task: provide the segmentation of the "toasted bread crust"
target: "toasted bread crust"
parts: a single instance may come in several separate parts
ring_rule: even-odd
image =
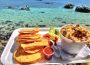
[[[33,47],[31,48],[26,48],[23,50],[27,53],[35,53],[40,51],[45,47]]]
[[[27,29],[22,29],[18,32],[21,33],[27,33],[34,34],[39,32],[41,30],[38,28],[31,28],[33,29],[29,28],[25,28]]]
[[[16,39],[16,42],[25,44],[35,42],[40,42],[41,40],[41,38],[37,38],[39,39]]]
[[[41,34],[18,34],[20,35],[16,38],[16,42],[21,43],[28,43],[37,42],[41,41]]]
[[[39,42],[34,42],[30,44],[27,44],[23,43],[25,44],[20,44],[23,49],[28,48],[33,48],[34,46],[34,48],[38,47],[42,47],[50,45],[48,44],[48,40],[47,39],[43,39]]]
[[[18,38],[21,39],[37,39],[41,37],[41,34],[19,34]]]
[[[18,63],[20,63],[20,64],[25,64],[26,65],[26,64],[32,64],[32,63],[40,62],[41,60],[44,59],[44,55],[41,52],[38,52],[35,55],[41,56],[36,59],[35,59],[36,57],[31,58],[29,56],[33,56],[34,54],[28,54],[24,52],[24,50],[23,49],[19,48],[15,50],[14,54],[13,54],[13,59]],[[31,61],[30,59],[32,59]],[[23,60],[22,60],[23,59]],[[28,59],[28,60],[27,59]],[[33,60],[34,59],[34,60]]]

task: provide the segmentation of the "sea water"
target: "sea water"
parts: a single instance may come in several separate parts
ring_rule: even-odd
[[[42,1],[38,0],[0,0],[0,22],[10,20],[8,21],[18,22],[20,21],[28,23],[31,25],[35,26],[38,25],[43,25],[50,26],[52,25],[57,26],[61,26],[65,24],[75,23],[76,24],[90,24],[90,13],[85,13],[75,12],[75,7],[78,6],[82,6],[80,5],[86,6],[90,6],[90,1],[88,0],[40,0]],[[76,6],[72,9],[66,9],[62,7],[67,3],[72,3]],[[26,6],[26,5],[30,7],[30,11],[22,10],[20,10],[20,8]],[[6,8],[9,6],[11,6],[14,8],[10,9]]]

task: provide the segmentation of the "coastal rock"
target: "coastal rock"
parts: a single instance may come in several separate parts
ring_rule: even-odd
[[[29,24],[25,24],[25,27],[29,27]]]
[[[11,31],[12,31],[16,29],[16,27],[15,26],[11,26],[10,32]]]
[[[4,37],[1,33],[0,35],[0,39],[3,40],[4,40]]]
[[[0,27],[0,31],[1,30],[4,28],[5,28],[2,24]]]
[[[74,24],[72,21],[71,24]]]
[[[0,57],[2,53],[2,52],[4,48],[4,47],[1,43],[0,41]]]
[[[25,25],[24,21],[18,21],[20,22],[16,22],[14,23],[15,29],[20,27],[24,27]]]
[[[45,4],[53,4],[53,2],[45,2]]]
[[[12,33],[13,32],[10,32],[6,34],[6,39],[9,39]]]
[[[8,23],[7,26],[8,28],[8,26],[12,26],[13,24],[12,23]]]
[[[89,24],[84,25],[86,26],[90,26]]]
[[[26,5],[25,7],[21,7],[20,10],[23,10],[30,11],[30,10],[29,6]]]
[[[42,20],[39,22],[44,22]]]
[[[90,7],[84,6],[77,6],[75,10],[77,12],[89,13],[90,13]]]
[[[16,23],[13,25],[20,26],[24,23]]]
[[[6,36],[5,38],[6,35],[2,35],[0,38],[3,40],[8,40]]]
[[[46,27],[46,25],[37,25],[40,27]]]
[[[26,21],[20,21],[18,22],[16,23],[22,23],[22,24]]]
[[[7,42],[7,40],[1,40],[1,44],[4,46],[6,46]]]
[[[62,23],[66,24],[65,20],[64,22],[63,20]]]
[[[4,22],[6,23],[5,24],[13,22],[8,20]]]
[[[12,31],[11,30],[7,31],[8,30],[4,30],[0,31],[0,39],[3,40],[8,40],[12,33]]]
[[[6,22],[2,21],[1,20],[0,24],[3,24]],[[2,25],[0,25],[0,26],[1,26]]]
[[[71,9],[75,6],[73,4],[69,3],[70,4],[66,4],[65,3],[64,8],[69,9]]]
[[[59,25],[57,26],[62,27],[64,25]]]
[[[42,12],[39,13],[46,13],[42,11]]]
[[[13,7],[11,6],[6,7],[9,9],[13,9]]]

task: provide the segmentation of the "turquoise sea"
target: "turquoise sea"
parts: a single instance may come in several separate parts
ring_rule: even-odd
[[[25,23],[25,22],[32,26],[43,25],[48,26],[52,25],[57,26],[61,26],[65,24],[71,23],[80,24],[90,24],[90,13],[85,13],[75,12],[74,9],[76,8],[70,9],[66,9],[62,7],[67,3],[72,3],[76,6],[75,7],[79,5],[79,6],[81,5],[86,6],[90,6],[90,1],[88,0],[0,0],[0,22],[3,22],[8,20],[9,21],[17,22],[21,21]],[[30,11],[23,10],[19,10],[21,6],[22,7],[26,6],[27,4],[30,8]],[[12,9],[9,9],[6,7],[11,6],[12,6]]]

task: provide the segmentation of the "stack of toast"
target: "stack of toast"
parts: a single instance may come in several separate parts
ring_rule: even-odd
[[[16,42],[17,42],[19,47],[14,51],[13,57],[15,61],[21,64],[29,63],[33,63],[40,62],[43,58],[44,60],[44,53],[43,55],[42,51],[44,48],[45,47],[49,45],[48,42],[48,40],[44,38],[43,39],[43,35],[39,34],[40,29],[38,28],[34,28],[30,29],[32,28],[28,28],[26,29],[21,29],[19,32],[19,34],[17,38],[16,37]]]

